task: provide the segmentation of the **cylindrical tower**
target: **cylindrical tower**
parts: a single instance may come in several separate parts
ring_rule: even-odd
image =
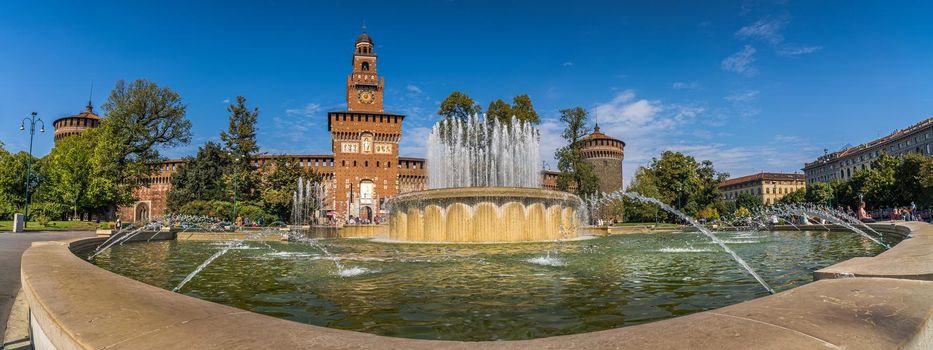
[[[624,151],[625,143],[622,141],[601,133],[599,126],[597,125],[591,134],[582,140],[583,144],[583,156],[586,162],[590,164],[599,179],[599,189],[601,192],[610,193],[623,188],[623,175],[622,164],[624,156]]]
[[[59,118],[53,122],[54,134],[54,140],[57,141],[63,138],[79,134],[85,130],[91,128],[95,128],[99,126],[101,118],[95,114],[94,114],[92,106],[89,101],[85,111],[75,115]]]

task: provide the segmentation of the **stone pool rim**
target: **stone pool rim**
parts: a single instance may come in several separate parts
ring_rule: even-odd
[[[34,345],[39,349],[158,348],[162,349],[295,348],[347,349],[389,348],[412,349],[464,348],[505,349],[621,348],[686,348],[709,349],[756,348],[804,349],[819,348],[876,349],[892,348],[920,349],[933,347],[933,225],[921,223],[874,224],[875,230],[910,236],[890,250],[874,257],[850,259],[813,273],[816,281],[776,294],[720,308],[645,324],[600,331],[525,340],[478,342],[398,338],[310,325],[263,315],[191,297],[148,285],[100,268],[80,258],[73,253],[99,243],[103,238],[89,238],[60,242],[37,242],[23,254],[21,275],[24,294],[28,305]],[[166,235],[160,239],[174,239],[173,235]]]

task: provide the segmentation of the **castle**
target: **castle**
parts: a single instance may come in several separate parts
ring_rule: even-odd
[[[352,56],[352,71],[346,79],[346,110],[327,113],[327,123],[331,138],[331,154],[317,154],[259,155],[254,158],[254,165],[259,167],[280,157],[321,174],[326,184],[325,214],[343,222],[351,216],[369,220],[386,213],[385,200],[402,193],[426,189],[427,180],[426,161],[422,158],[400,156],[399,151],[404,115],[385,112],[383,102],[385,79],[378,74],[377,56],[372,38],[365,32],[356,39]],[[118,215],[125,222],[143,221],[167,213],[167,196],[171,188],[171,176],[184,164],[185,160],[167,160],[152,165],[151,184],[134,190],[136,202],[131,205],[119,208]],[[583,140],[585,159],[594,169],[599,179],[600,190],[607,193],[622,188],[622,165],[625,143],[602,133],[597,125],[592,134]],[[74,116],[61,118],[54,123],[56,140],[97,126],[100,120],[88,105],[87,110]],[[557,172],[541,171],[542,187],[556,189]]]

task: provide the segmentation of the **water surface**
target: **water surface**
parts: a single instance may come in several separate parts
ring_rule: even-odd
[[[181,289],[182,293],[199,298],[294,321],[317,325],[406,338],[464,340],[515,340],[596,331],[649,322],[724,306],[767,295],[758,283],[716,245],[697,233],[673,233],[665,234],[634,234],[560,243],[469,245],[392,244],[357,240],[321,240],[331,256],[306,243],[252,242],[219,258]],[[724,232],[716,233],[779,292],[812,281],[811,272],[852,257],[877,255],[881,247],[852,232]],[[226,242],[162,241],[118,245],[90,260],[108,270],[169,290]],[[343,269],[339,270],[333,260],[338,260]]]

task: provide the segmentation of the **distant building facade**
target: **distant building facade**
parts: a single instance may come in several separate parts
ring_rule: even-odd
[[[897,157],[912,153],[922,154],[928,156],[933,156],[933,118],[929,118],[916,124],[881,138],[853,147],[820,156],[815,161],[805,164],[803,169],[807,183],[828,182],[834,179],[848,180],[859,171],[871,169],[871,162],[883,153]]]
[[[806,186],[805,178],[803,174],[791,173],[771,173],[764,172],[756,174],[728,179],[722,182],[719,186],[720,191],[723,195],[724,199],[728,201],[736,201],[741,193],[747,193],[755,196],[761,199],[763,203],[769,205],[773,204],[786,195]]]
[[[346,88],[347,110],[328,112],[327,126],[331,136],[331,154],[317,154],[257,155],[252,162],[259,168],[277,159],[283,158],[321,175],[326,187],[323,211],[339,221],[346,221],[350,216],[371,220],[386,213],[385,201],[401,193],[427,189],[427,164],[424,158],[399,156],[399,147],[405,115],[384,112],[383,100],[385,80],[377,71],[377,59],[372,38],[364,32],[356,40],[352,57],[352,70],[347,79]],[[150,184],[134,189],[135,203],[118,209],[118,215],[125,222],[143,221],[162,216],[168,212],[167,197],[170,190],[172,177],[184,164],[185,160],[166,160],[152,165]],[[625,143],[601,133],[597,125],[592,134],[585,138],[583,151],[586,161],[593,166],[600,180],[600,191],[611,192],[622,188],[622,163]],[[89,105],[86,112],[56,121],[56,141],[61,130],[62,138],[99,125],[100,118],[93,114]],[[557,171],[542,171],[541,187],[556,190]]]

